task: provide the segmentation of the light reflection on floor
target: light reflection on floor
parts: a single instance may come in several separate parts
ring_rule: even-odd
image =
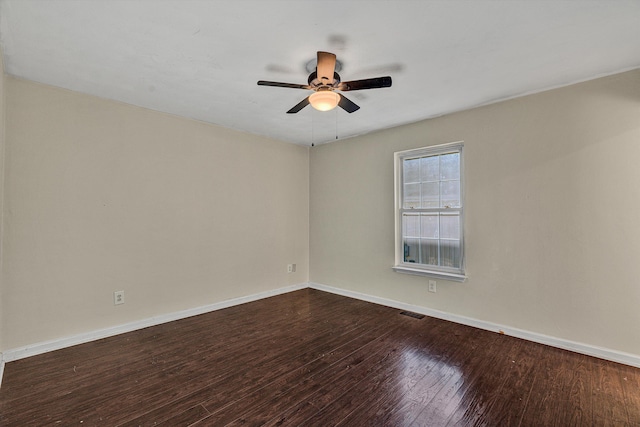
[[[452,411],[461,403],[462,397],[456,393],[464,380],[463,375],[459,368],[448,363],[443,359],[442,355],[430,354],[423,349],[408,348],[402,351],[400,361],[403,367],[401,379],[403,392],[399,398],[398,411],[393,418],[397,425],[410,425],[418,419],[428,419],[436,425],[439,419],[444,425],[450,416]]]

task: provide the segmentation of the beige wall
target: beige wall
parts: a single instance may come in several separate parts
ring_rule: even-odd
[[[270,290],[308,281],[308,149],[206,124],[8,77],[5,81],[7,121],[4,260],[2,306],[2,349],[10,349]],[[125,305],[113,305],[113,291],[125,290]],[[286,264],[297,263],[297,273],[287,274]]]
[[[3,273],[0,279],[0,351],[310,281],[640,356],[640,288],[637,284],[640,271],[640,184],[640,74],[639,70],[322,146],[306,148],[8,77],[0,82],[0,95],[6,99],[5,193],[3,204]],[[467,283],[439,281],[437,294],[426,292],[426,278],[393,273],[393,152],[459,140],[465,140]],[[113,290],[126,291],[126,304],[113,307]],[[297,274],[286,274],[287,263],[298,263]]]
[[[640,70],[567,87],[313,148],[310,157],[310,281],[323,284],[595,346],[640,355],[640,231]],[[438,293],[427,293],[427,278],[394,273],[394,221],[393,152],[461,140],[465,141],[466,240],[468,281],[461,283],[438,280]]]

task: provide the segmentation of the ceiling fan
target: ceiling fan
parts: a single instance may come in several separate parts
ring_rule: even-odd
[[[267,81],[261,80],[257,82],[258,85],[311,90],[315,92],[290,109],[287,113],[291,114],[296,113],[309,104],[319,111],[328,111],[338,106],[350,113],[357,111],[360,107],[344,96],[336,92],[336,90],[341,92],[368,89],[389,87],[393,84],[390,76],[342,82],[339,75],[335,70],[336,66],[336,55],[328,52],[317,51],[317,69],[308,76],[308,85]]]

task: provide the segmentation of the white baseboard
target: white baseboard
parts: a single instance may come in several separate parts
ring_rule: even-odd
[[[507,335],[543,344],[640,368],[640,356],[576,342],[462,316],[348,290],[310,282],[285,287],[224,301],[217,303],[153,317],[112,327],[38,343],[18,348],[7,350],[0,354],[0,384],[1,386],[5,363],[40,354],[128,332],[230,307],[302,289],[307,287],[365,301],[410,311],[445,320]]]
[[[233,299],[181,311],[161,315],[124,324],[43,342],[4,351],[1,355],[0,366],[0,376],[3,371],[4,363],[88,342],[140,329],[165,323],[250,302],[298,290],[308,288],[308,283],[302,283]]]
[[[309,287],[315,289],[361,300],[404,310],[410,311],[453,322],[515,337],[599,358],[636,367],[640,368],[640,355],[632,354],[572,341],[498,324],[418,306],[348,290],[310,282]]]

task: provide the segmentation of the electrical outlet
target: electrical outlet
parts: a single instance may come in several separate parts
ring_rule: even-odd
[[[428,288],[429,292],[431,292],[435,293],[437,289],[436,288],[436,281],[434,280],[429,280],[428,285],[429,286]]]
[[[114,305],[117,305],[124,304],[124,290],[120,291],[115,291],[114,294]]]
[[[289,273],[293,273],[296,272],[296,264],[288,264],[287,268],[287,272]]]

